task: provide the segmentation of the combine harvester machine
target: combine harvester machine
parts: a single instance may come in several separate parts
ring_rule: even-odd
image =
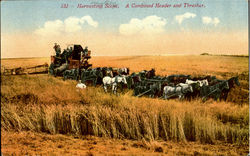
[[[84,50],[81,45],[69,45],[66,50],[65,48],[62,53],[59,45],[55,44],[54,48],[56,53],[56,55],[51,56],[51,63],[49,69],[49,74],[56,76],[63,76],[64,71],[68,70],[72,70],[72,72],[73,73],[74,73],[73,70],[78,70],[76,71],[81,72],[81,70],[90,68],[92,65],[88,63],[88,61],[91,57],[91,51],[88,50],[88,46],[87,48],[86,46]],[[77,73],[77,80],[79,77],[80,73]],[[70,77],[72,75],[66,75]],[[67,73],[71,73],[71,72],[65,72]]]

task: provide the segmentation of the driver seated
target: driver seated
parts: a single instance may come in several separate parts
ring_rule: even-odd
[[[87,45],[83,51],[84,56],[87,56],[88,54],[88,48]]]
[[[56,42],[55,45],[53,48],[54,48],[56,53],[56,57],[59,57],[61,53],[61,51],[60,44],[59,46]]]

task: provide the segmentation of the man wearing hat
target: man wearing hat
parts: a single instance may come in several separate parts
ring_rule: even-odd
[[[54,48],[56,53],[56,57],[59,57],[61,53],[61,51],[60,44],[59,46],[56,42],[55,45],[53,48]]]

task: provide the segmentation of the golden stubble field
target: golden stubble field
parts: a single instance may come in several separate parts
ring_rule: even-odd
[[[157,75],[185,74],[195,75],[213,75],[221,79],[227,79],[233,76],[239,76],[241,86],[235,88],[230,92],[228,101],[217,101],[209,100],[204,103],[199,100],[188,101],[151,99],[146,97],[138,98],[132,96],[132,91],[127,90],[119,96],[105,94],[101,86],[88,88],[80,91],[75,89],[76,81],[64,81],[60,78],[56,78],[45,74],[41,75],[1,76],[1,150],[3,154],[32,155],[37,154],[48,155],[52,154],[57,155],[65,154],[70,155],[120,154],[132,155],[142,154],[146,155],[159,154],[178,155],[244,155],[248,154],[249,123],[248,86],[249,82],[248,77],[248,57],[212,56],[131,56],[129,57],[93,57],[90,61],[94,67],[110,66],[115,67],[129,67],[131,72],[136,72],[147,69],[155,68]],[[1,59],[1,67],[22,67],[50,63],[50,58],[33,58],[31,59]]]
[[[189,55],[183,56],[123,56],[118,57],[106,56],[98,56],[90,58],[90,63],[92,63],[94,67],[101,67],[105,66],[112,67],[129,67],[132,72],[137,72],[142,70],[147,69],[155,68],[156,74],[160,75],[183,74],[197,75],[201,74],[206,75],[214,75],[219,77],[219,78],[223,76],[226,77],[239,74],[243,72],[248,72],[248,57],[241,57],[219,56],[207,56]],[[38,65],[46,63],[50,64],[50,58],[28,58],[20,59],[1,59],[2,67],[10,68],[12,67],[29,66]]]

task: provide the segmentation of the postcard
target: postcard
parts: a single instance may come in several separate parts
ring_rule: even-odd
[[[1,155],[140,155],[247,155],[249,151],[249,32],[248,10],[248,0],[51,0],[22,0],[18,1],[4,0],[1,3]]]

